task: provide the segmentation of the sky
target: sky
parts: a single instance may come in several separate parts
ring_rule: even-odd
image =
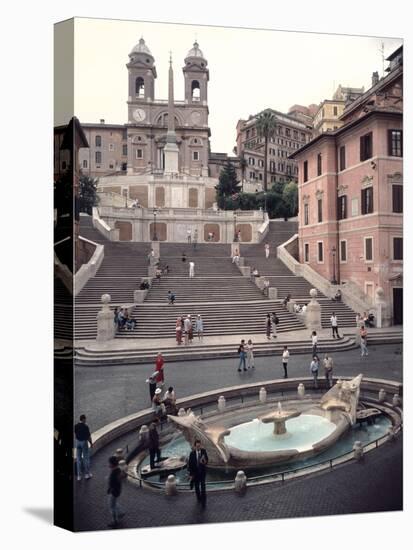
[[[208,88],[209,119],[212,151],[231,153],[235,144],[237,121],[269,107],[286,113],[293,104],[307,105],[331,98],[338,85],[370,88],[372,71],[384,72],[380,49],[383,42],[385,58],[402,43],[401,39],[236,28],[80,18],[75,20],[75,113],[81,122],[95,123],[103,118],[108,123],[127,123],[128,74],[126,64],[129,60],[128,54],[142,36],[154,57],[158,77],[155,82],[155,99],[167,99],[169,51],[172,51],[174,74],[174,93],[176,101],[184,98],[184,80],[182,70],[184,59],[196,38],[207,60],[210,76]],[[66,121],[57,119],[56,125]]]

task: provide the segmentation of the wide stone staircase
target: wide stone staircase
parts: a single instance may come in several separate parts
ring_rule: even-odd
[[[301,305],[310,301],[309,293],[312,287],[308,281],[302,277],[294,275],[276,256],[276,248],[290,238],[298,230],[296,222],[282,222],[274,221],[270,224],[268,233],[262,243],[250,245],[241,244],[240,251],[245,260],[245,264],[258,269],[260,275],[270,280],[270,286],[278,288],[278,298],[282,299],[291,293],[291,298]],[[343,303],[334,302],[319,291],[317,299],[321,306],[321,320],[323,328],[329,328],[332,312],[336,313],[340,327],[354,327],[356,313]],[[270,245],[270,257],[266,260],[264,245],[267,241]]]

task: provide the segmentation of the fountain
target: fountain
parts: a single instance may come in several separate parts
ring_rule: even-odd
[[[301,412],[297,410],[282,411],[282,407],[281,402],[278,402],[278,408],[277,410],[258,417],[259,420],[264,423],[274,423],[274,429],[273,433],[277,436],[286,434],[286,421],[292,418],[299,416]]]
[[[216,425],[207,425],[192,412],[178,416],[168,415],[169,420],[181,430],[186,440],[192,445],[195,439],[199,439],[203,447],[207,450],[209,458],[209,468],[242,470],[250,468],[255,469],[305,458],[321,453],[333,445],[349,427],[353,426],[357,420],[357,410],[362,374],[349,381],[340,381],[323,395],[318,403],[305,404],[299,403],[301,410],[290,408],[288,404],[284,409],[279,401],[277,408],[246,422],[228,427]]]

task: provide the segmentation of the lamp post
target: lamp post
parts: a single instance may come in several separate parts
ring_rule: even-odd
[[[237,242],[236,224],[237,215],[235,210],[233,211],[234,223],[234,237],[233,241],[236,242]]]
[[[332,284],[337,284],[336,278],[335,265],[336,248],[333,246],[331,250],[332,251],[333,261],[333,271]]]
[[[158,212],[156,208],[153,209],[154,223],[154,230],[153,241],[157,241],[158,240],[156,226],[156,217]]]

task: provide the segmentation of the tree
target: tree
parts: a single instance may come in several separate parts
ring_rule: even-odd
[[[256,127],[258,136],[264,138],[264,181],[263,179],[264,190],[267,191],[267,176],[268,154],[268,142],[270,138],[274,136],[276,128],[276,118],[274,113],[270,110],[266,110],[258,115],[256,123]]]
[[[287,217],[292,217],[297,215],[298,211],[298,186],[296,182],[290,180],[284,187],[282,195],[288,211],[290,215]]]
[[[219,178],[219,184],[215,187],[217,194],[217,201],[219,208],[224,208],[228,203],[227,199],[234,196],[239,194],[240,189],[239,184],[240,183],[237,179],[236,171],[234,165],[228,160],[225,166],[221,171]]]
[[[79,204],[80,212],[85,212],[91,215],[92,213],[92,208],[97,205],[99,201],[99,197],[97,195],[97,179],[82,175],[79,179]]]

